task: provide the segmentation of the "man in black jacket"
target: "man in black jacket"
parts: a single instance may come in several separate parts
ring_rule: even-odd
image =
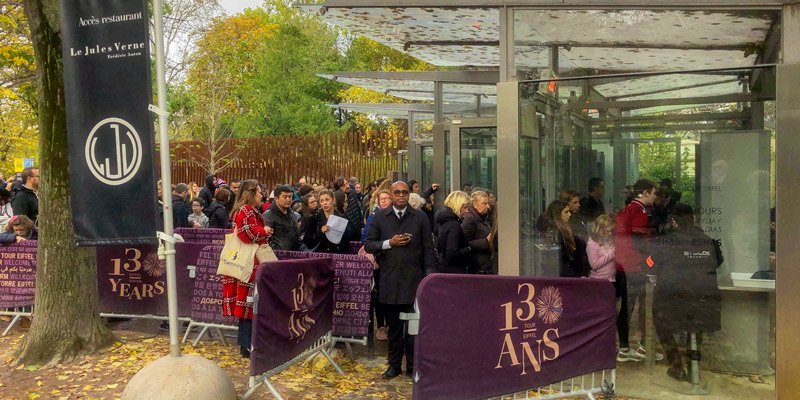
[[[37,193],[40,179],[39,168],[34,167],[24,168],[22,175],[22,182],[15,184],[11,191],[11,204],[14,215],[25,215],[33,221],[37,221],[39,209],[38,204],[38,198]]]
[[[207,208],[212,204],[217,187],[217,178],[215,174],[211,174],[206,176],[204,182],[205,184],[198,196],[203,200]]]
[[[180,228],[191,227],[188,220],[189,216],[192,212],[190,204],[187,201],[189,186],[184,183],[178,183],[175,188],[175,192],[173,195],[173,224],[174,228]]]
[[[600,215],[605,214],[605,207],[603,203],[603,199],[605,190],[605,184],[602,178],[594,177],[589,180],[588,187],[588,195],[580,201],[580,207],[578,212],[579,216],[582,221],[592,222]]]
[[[265,225],[271,227],[273,231],[271,246],[274,250],[280,250],[297,251],[300,247],[300,234],[298,224],[300,216],[290,209],[293,198],[293,191],[289,186],[283,185],[278,185],[274,190],[275,199],[268,210],[264,212],[263,217]]]
[[[377,211],[371,221],[365,241],[365,250],[369,253],[374,254],[381,271],[381,275],[378,301],[385,305],[389,340],[388,368],[382,376],[386,379],[392,379],[400,374],[403,355],[406,355],[406,375],[413,376],[413,357],[414,343],[413,336],[407,333],[407,326],[399,318],[400,312],[412,312],[417,288],[426,271],[434,268],[434,251],[430,224],[425,214],[408,206],[409,188],[405,182],[396,182],[391,186],[393,206]]]

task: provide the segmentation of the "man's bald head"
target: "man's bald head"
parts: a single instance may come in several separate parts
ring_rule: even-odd
[[[409,187],[404,181],[398,181],[391,184],[392,200],[393,204],[395,208],[401,209],[405,208],[408,202],[409,196]]]

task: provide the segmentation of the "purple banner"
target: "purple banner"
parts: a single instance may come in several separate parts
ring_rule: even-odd
[[[223,246],[217,245],[190,243],[176,243],[176,264],[178,279],[178,289],[181,293],[179,297],[179,311],[181,316],[187,316],[197,322],[236,326],[238,320],[234,317],[226,317],[222,315],[222,287],[221,276],[216,274],[220,256]]]
[[[257,302],[257,312],[254,317],[253,326],[250,376],[259,375],[284,364],[310,347],[320,338],[332,329],[333,292],[334,268],[332,259],[326,258],[301,260],[285,260],[265,263],[260,266],[257,278],[257,288],[259,295]]]
[[[135,246],[113,245],[113,246],[97,246],[97,261],[98,289],[100,301],[100,312],[107,313],[147,315],[167,315],[166,269],[165,261],[157,259],[157,245],[141,245]]]
[[[34,304],[35,288],[35,278],[37,258],[37,241],[25,241],[18,244],[7,246],[0,246],[0,309],[30,306]]]
[[[174,232],[182,236],[187,243],[196,243],[213,244],[224,245],[225,241],[225,235],[232,231],[229,229],[205,228],[205,229],[194,228],[177,228]]]
[[[434,274],[425,278],[418,288],[417,299],[421,317],[419,333],[415,343],[415,379],[413,399],[480,399],[534,388],[600,370],[615,368],[616,340],[615,292],[611,283],[592,279],[509,277]]]
[[[334,260],[335,278],[333,319],[333,335],[338,336],[368,336],[369,318],[373,269],[372,263],[364,257],[354,255],[300,252],[277,251],[276,256],[280,259],[332,258]]]

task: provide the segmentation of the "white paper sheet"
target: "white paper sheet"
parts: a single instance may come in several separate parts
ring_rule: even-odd
[[[330,229],[326,234],[327,239],[332,243],[339,244],[345,232],[347,225],[349,221],[347,219],[339,217],[335,215],[331,215],[327,220],[327,224]]]

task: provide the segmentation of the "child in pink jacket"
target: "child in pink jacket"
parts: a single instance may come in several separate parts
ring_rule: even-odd
[[[606,214],[602,214],[595,219],[587,246],[587,252],[589,263],[591,267],[589,278],[607,280],[611,282],[615,281],[616,266],[615,263],[615,250],[613,238],[614,226],[615,228],[614,220]]]

